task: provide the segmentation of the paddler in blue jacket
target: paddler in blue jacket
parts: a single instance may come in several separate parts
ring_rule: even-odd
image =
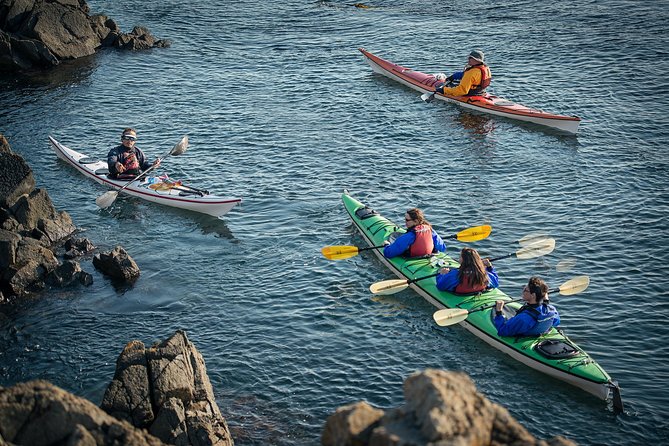
[[[526,303],[517,311],[516,315],[507,320],[503,314],[502,309],[504,305],[503,301],[496,301],[496,315],[493,320],[499,336],[538,336],[548,332],[553,327],[557,327],[560,323],[560,318],[556,308],[548,303],[548,287],[546,283],[538,277],[531,277],[523,290],[522,298]]]
[[[459,262],[461,267],[452,269],[447,267],[440,269],[436,279],[436,285],[439,290],[452,292],[458,294],[466,294],[475,293],[498,287],[499,283],[498,275],[491,263],[489,259],[482,259],[476,250],[472,248],[465,247],[461,251]]]
[[[430,223],[426,220],[422,211],[417,208],[412,208],[405,212],[405,224],[407,228],[407,232],[398,237],[395,241],[391,243],[387,241],[383,243],[388,245],[383,250],[385,258],[390,258],[402,255],[409,257],[423,257],[432,255],[433,253],[445,251],[446,247],[442,239],[433,229]]]
[[[484,62],[484,55],[483,51],[477,50],[472,50],[468,57],[468,63],[463,71],[457,72],[446,78],[446,83],[440,84],[435,87],[435,91],[444,94],[455,96],[480,95],[485,93],[485,89],[489,86],[492,78],[489,67]],[[460,83],[454,87],[445,87],[458,79]]]
[[[119,178],[130,179],[136,176],[153,165],[160,165],[160,160],[156,159],[153,163],[146,160],[144,153],[137,147],[134,146],[137,139],[137,133],[135,129],[131,128],[125,128],[122,133],[120,145],[110,150],[108,154],[108,167],[111,178]]]

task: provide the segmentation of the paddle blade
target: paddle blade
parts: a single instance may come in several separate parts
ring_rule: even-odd
[[[175,145],[170,152],[170,155],[177,156],[182,154],[187,150],[188,144],[188,136],[184,135],[180,141],[176,144]]]
[[[350,246],[342,245],[340,246],[327,246],[322,248],[321,252],[327,259],[332,260],[337,260],[346,259],[355,256],[359,254],[359,249],[355,246]]]
[[[558,290],[560,294],[565,295],[572,295],[577,294],[585,290],[588,286],[590,281],[589,276],[579,276],[569,280],[560,286]]]
[[[456,234],[457,241],[468,242],[473,242],[482,240],[488,237],[492,231],[492,227],[489,225],[483,225],[466,229]]]
[[[577,260],[573,258],[569,258],[561,261],[556,264],[556,271],[561,272],[566,272],[571,270],[576,264]]]
[[[96,199],[96,204],[101,208],[106,208],[110,206],[116,199],[118,195],[118,191],[109,191],[104,194],[100,196]]]
[[[533,244],[542,240],[549,239],[550,237],[549,235],[541,233],[533,233],[525,236],[518,240],[517,241],[518,244],[522,246],[527,246]]]
[[[538,257],[546,255],[551,253],[555,248],[555,239],[550,238],[548,239],[544,239],[528,245],[516,251],[516,255],[518,259],[529,259]]]
[[[467,318],[469,314],[467,310],[463,309],[443,309],[437,311],[433,314],[433,318],[437,325],[442,326],[446,326],[453,325],[459,323],[463,321]]]
[[[374,283],[369,287],[370,291],[374,294],[387,295],[394,294],[401,291],[406,289],[409,285],[407,280],[396,279],[398,280],[388,280]]]
[[[423,94],[422,93],[421,98],[422,100],[427,103],[430,103],[434,98],[435,93],[433,92],[427,92]]]

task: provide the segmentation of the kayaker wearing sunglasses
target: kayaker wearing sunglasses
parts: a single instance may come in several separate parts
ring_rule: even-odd
[[[496,301],[496,315],[493,321],[497,329],[499,336],[538,336],[547,332],[553,327],[557,327],[560,323],[559,313],[554,306],[548,303],[548,287],[546,283],[538,277],[531,277],[526,285],[523,289],[522,297],[525,303],[516,313],[516,315],[507,320],[502,311],[504,305],[504,301]]]
[[[431,255],[434,252],[443,252],[446,248],[444,243],[440,236],[433,230],[431,225],[425,218],[423,213],[420,209],[412,208],[407,211],[405,215],[405,224],[407,228],[407,232],[398,237],[394,242],[383,242],[387,245],[384,249],[383,253],[386,258],[390,258],[402,255],[409,257],[423,257]]]
[[[125,128],[122,133],[120,145],[110,150],[108,154],[108,167],[111,178],[126,179],[130,179],[140,174],[140,173],[153,165],[160,165],[160,160],[156,159],[153,163],[146,160],[144,153],[135,145],[137,138],[137,133],[135,129],[131,128]]]
[[[468,63],[463,71],[453,73],[453,74],[445,79],[446,82],[435,87],[436,92],[453,96],[458,96],[479,95],[485,93],[485,90],[489,85],[492,79],[490,69],[484,62],[484,53],[479,50],[472,50],[468,57]],[[458,80],[460,81],[458,85],[454,87],[448,87],[445,85],[449,85]]]

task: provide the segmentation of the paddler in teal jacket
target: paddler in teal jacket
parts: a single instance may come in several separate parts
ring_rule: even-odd
[[[484,53],[479,50],[473,50],[468,57],[468,63],[463,72],[457,72],[447,78],[445,84],[441,84],[435,87],[436,92],[453,96],[482,95],[490,84],[492,77],[489,67],[484,62]],[[445,87],[448,83],[459,79],[460,83],[454,87]]]
[[[386,246],[383,251],[385,258],[390,258],[402,255],[409,257],[423,257],[431,255],[435,252],[443,252],[446,248],[444,243],[440,236],[433,230],[431,224],[426,220],[422,211],[417,208],[411,208],[405,214],[405,222],[407,229],[406,233],[401,235],[392,243],[385,241]]]
[[[497,329],[499,336],[538,336],[548,332],[553,327],[557,327],[560,323],[560,318],[556,308],[548,303],[548,287],[544,281],[537,277],[531,277],[523,290],[522,298],[526,303],[517,311],[516,315],[511,318],[506,320],[502,312],[504,301],[496,301],[496,315],[493,321]]]

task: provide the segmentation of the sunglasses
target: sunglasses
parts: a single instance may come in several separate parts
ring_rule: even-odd
[[[131,136],[129,136],[125,135],[127,136],[122,136],[122,140],[131,141],[136,141],[137,139],[138,138]]]

